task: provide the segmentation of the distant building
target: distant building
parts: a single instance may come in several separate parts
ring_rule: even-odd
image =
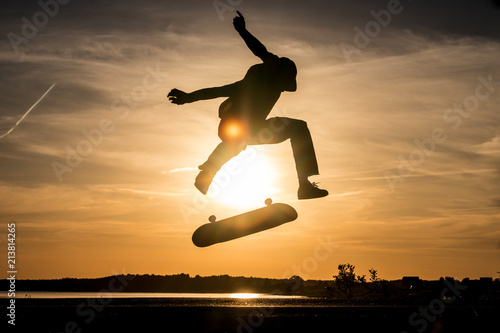
[[[480,277],[480,283],[485,284],[492,283],[493,280],[492,277]]]

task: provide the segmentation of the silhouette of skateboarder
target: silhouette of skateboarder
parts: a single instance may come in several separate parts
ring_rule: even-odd
[[[267,51],[266,47],[246,29],[244,17],[237,11],[238,16],[234,18],[233,25],[251,51],[264,62],[251,66],[242,80],[225,86],[202,89],[189,93],[173,88],[167,96],[172,103],[180,105],[197,101],[225,97],[229,97],[219,106],[219,116],[221,120],[218,129],[218,135],[222,141],[203,164],[199,166],[200,172],[196,178],[195,187],[205,195],[213,179],[218,170],[233,157],[237,155],[249,145],[268,144],[274,144],[290,139],[299,182],[298,199],[320,198],[328,195],[328,191],[318,188],[316,184],[309,181],[307,177],[319,174],[317,161],[311,136],[306,121],[283,117],[277,117],[266,119],[283,91],[296,91],[296,80],[297,70],[294,62],[287,58],[279,57]]]

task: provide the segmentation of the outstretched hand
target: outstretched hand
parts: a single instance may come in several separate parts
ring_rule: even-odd
[[[188,93],[185,92],[177,89],[172,89],[167,96],[171,103],[179,105],[185,104],[190,102],[188,97]]]
[[[241,32],[239,31],[243,31],[247,28],[245,26],[245,21],[243,15],[238,11],[236,11],[238,15],[233,20],[233,25],[236,31]]]

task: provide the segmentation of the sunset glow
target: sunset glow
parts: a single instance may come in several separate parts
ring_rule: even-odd
[[[8,223],[16,223],[18,279],[94,278],[119,274],[158,274],[222,275],[275,278],[331,279],[340,263],[352,263],[360,276],[375,268],[384,280],[416,275],[423,279],[497,277],[500,270],[500,10],[490,1],[301,1],[293,0],[245,1],[40,1],[59,5],[57,14],[47,15],[37,1],[8,1],[0,12],[2,42],[0,46],[0,195],[1,245],[5,244]],[[219,171],[205,196],[194,185],[199,168],[221,141],[218,131],[220,104],[227,100],[226,96],[175,105],[166,96],[174,88],[187,92],[239,83],[253,65],[261,63],[232,25],[237,9],[245,16],[246,28],[273,54],[293,60],[297,67],[297,91],[282,91],[269,116],[304,120],[312,135],[320,173],[309,178],[331,194],[321,199],[299,200],[297,171],[290,142],[248,147]],[[295,221],[255,234],[202,249],[193,245],[192,234],[214,214],[219,220],[265,206],[266,198],[292,206],[299,213]],[[4,247],[0,267],[7,276],[7,252]],[[214,9],[214,2],[226,7]],[[237,127],[229,132],[238,136]]]

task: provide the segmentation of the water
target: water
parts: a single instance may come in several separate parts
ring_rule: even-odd
[[[20,305],[55,306],[62,304],[69,306],[83,306],[87,307],[93,304],[111,306],[154,307],[182,308],[189,307],[211,307],[215,308],[228,307],[238,308],[239,307],[264,307],[283,306],[287,307],[306,306],[318,306],[311,298],[303,296],[277,295],[253,293],[164,293],[142,292],[122,292],[118,293],[102,292],[60,292],[18,291],[16,294],[17,304]],[[0,300],[7,300],[7,293],[0,293]]]
[[[301,299],[308,299],[304,296],[276,295],[269,294],[249,293],[162,293],[140,292],[121,292],[117,293],[105,292],[55,292],[49,291],[45,292],[39,291],[16,291],[16,298],[19,299],[27,298],[40,299],[56,299],[99,298],[162,298],[179,299],[179,298],[188,299],[261,299],[259,300],[268,299],[284,300]],[[0,294],[0,298],[7,298],[7,294],[5,292]]]

